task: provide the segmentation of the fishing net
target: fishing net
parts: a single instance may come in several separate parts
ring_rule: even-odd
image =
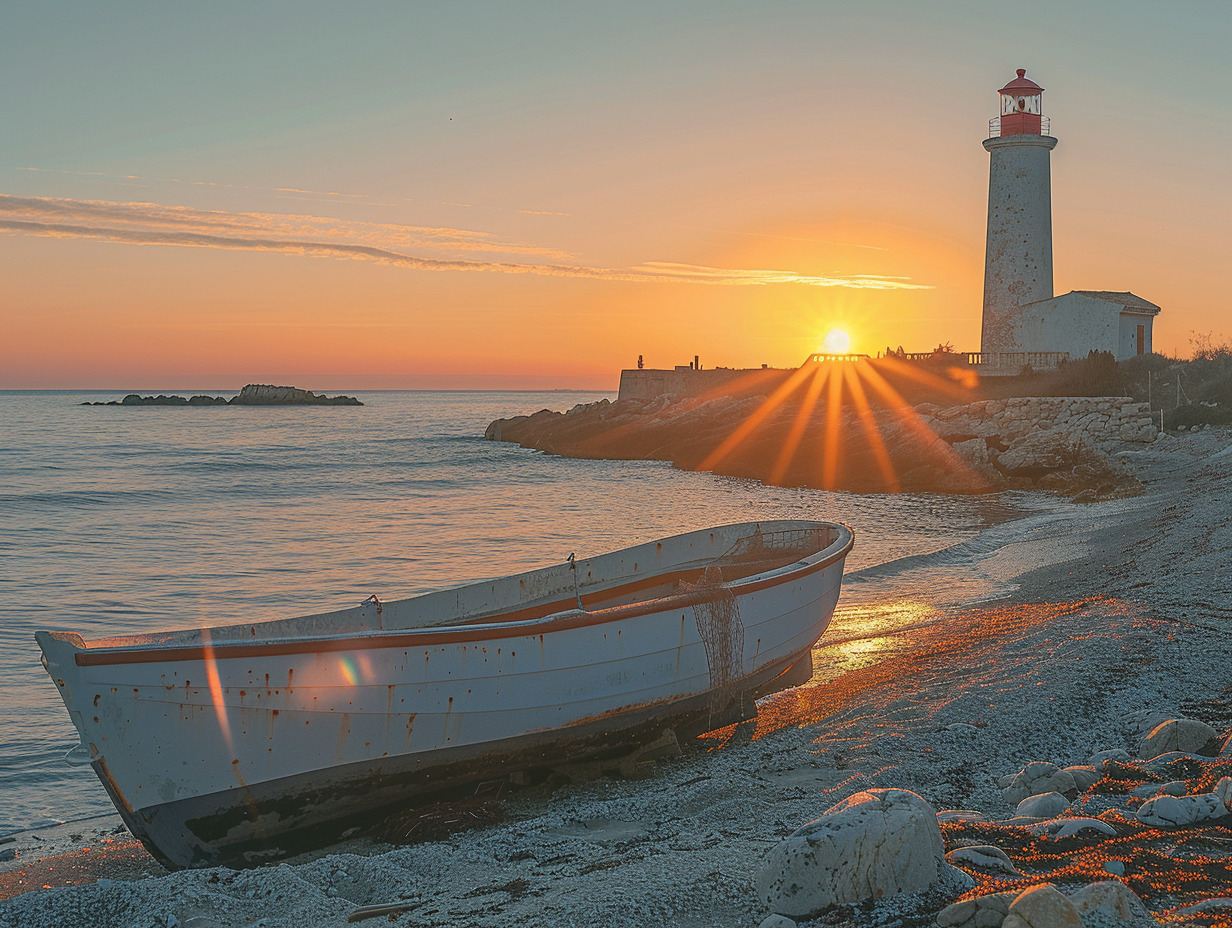
[[[712,563],[712,567],[724,569],[727,576],[732,579],[752,573],[790,564],[823,549],[834,540],[833,530],[826,527],[764,532],[759,529],[752,533],[739,539],[723,554]]]
[[[710,680],[709,713],[712,717],[725,709],[737,694],[733,683],[741,676],[743,663],[744,630],[736,598],[729,587],[724,584],[722,570],[716,566],[709,566],[702,574],[697,584],[687,585],[699,595],[692,605],[699,634],[705,650]]]
[[[737,683],[743,673],[743,652],[745,632],[736,597],[728,584],[751,575],[791,564],[823,549],[835,539],[834,531],[826,527],[765,532],[759,529],[743,537],[702,571],[696,583],[681,581],[682,588],[694,594],[691,602],[699,635],[704,646],[709,674],[709,712],[712,720],[726,709],[739,694]]]

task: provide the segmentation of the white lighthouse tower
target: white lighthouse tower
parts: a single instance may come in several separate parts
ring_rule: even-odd
[[[990,154],[989,192],[981,344],[985,364],[998,364],[993,355],[1021,351],[1015,321],[1022,304],[1053,298],[1050,154],[1058,140],[1050,134],[1049,120],[1042,115],[1042,87],[1025,77],[1025,69],[1018,69],[1016,78],[999,90],[1000,115],[990,121],[989,136],[982,144]]]

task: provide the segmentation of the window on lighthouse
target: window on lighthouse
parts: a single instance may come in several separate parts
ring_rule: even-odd
[[[1040,114],[1042,110],[1041,101],[1041,96],[1037,94],[1029,96],[1014,96],[1006,95],[1002,96],[1002,115],[1008,115],[1020,113],[1031,114]]]

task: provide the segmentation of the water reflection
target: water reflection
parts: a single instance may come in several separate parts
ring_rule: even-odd
[[[965,686],[955,688],[950,698],[958,698],[980,686],[984,675],[1011,686],[1019,682],[998,663],[1007,642],[1012,641],[1057,618],[1086,608],[1087,602],[1046,603],[951,610],[942,610],[921,602],[906,600],[838,611],[832,629],[848,628],[848,636],[831,638],[829,630],[813,652],[815,674],[807,684],[760,700],[753,740],[786,728],[819,726],[817,741],[827,740],[826,721],[853,713],[872,715],[894,704],[893,721],[876,724],[885,736],[893,730],[926,722],[948,701],[946,696],[912,702],[912,689],[957,667],[963,668]],[[728,743],[738,734],[734,725],[708,734],[715,748]]]

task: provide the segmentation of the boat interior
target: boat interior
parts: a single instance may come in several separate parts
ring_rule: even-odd
[[[846,543],[851,530],[835,523],[794,520],[729,525],[687,533],[586,559],[570,559],[542,569],[407,598],[384,601],[375,596],[354,607],[327,613],[236,625],[187,629],[150,634],[99,639],[77,646],[90,648],[171,647],[309,638],[530,621],[569,611],[596,612],[720,585],[728,586],[823,557]]]

